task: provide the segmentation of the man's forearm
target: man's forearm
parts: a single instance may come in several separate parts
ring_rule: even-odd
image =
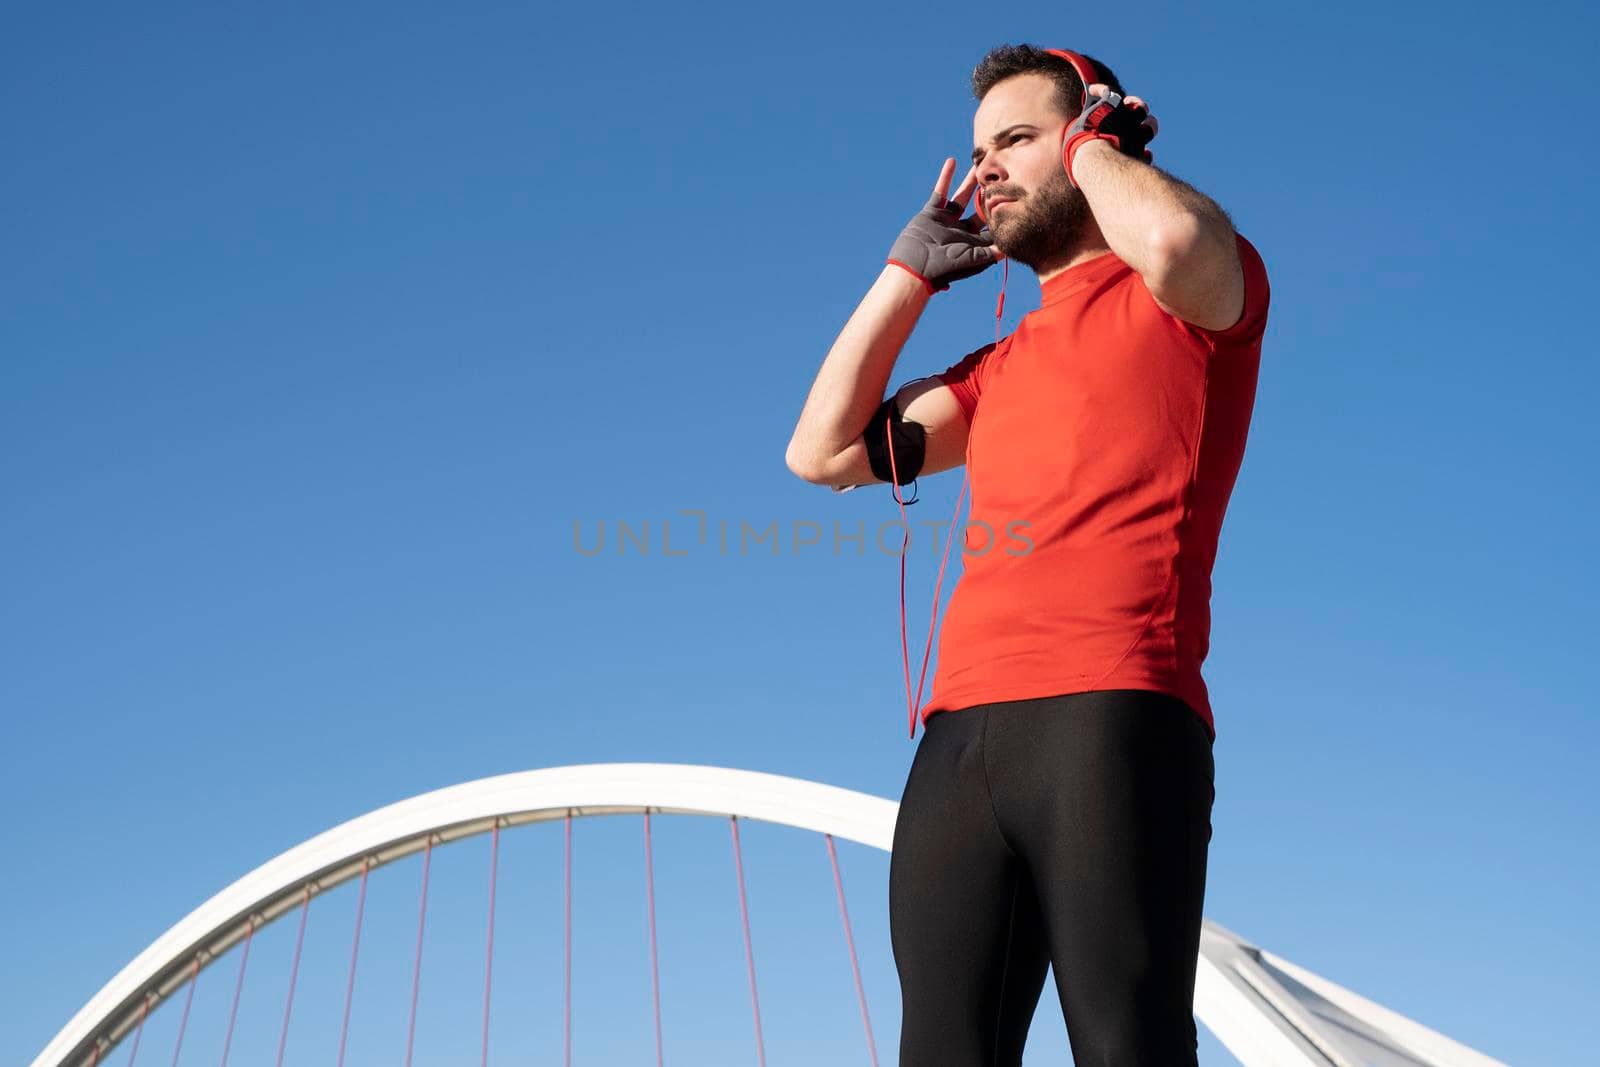
[[[806,401],[787,450],[787,463],[797,474],[818,470],[854,442],[883,398],[895,363],[930,297],[924,285],[903,268],[887,264],[847,322],[825,358]]]
[[[1138,273],[1151,295],[1163,309],[1184,320],[1209,329],[1224,329],[1237,321],[1244,306],[1244,282],[1233,224],[1218,204],[1186,184],[1141,161],[1123,155],[1106,141],[1092,140],[1076,149],[1071,170],[1088,202],[1108,246]]]
[[[1104,140],[1089,140],[1073,154],[1072,173],[1112,251],[1146,280],[1163,277],[1188,242],[1203,239],[1232,245],[1232,225],[1216,202],[1183,182],[1142,161],[1128,157]]]

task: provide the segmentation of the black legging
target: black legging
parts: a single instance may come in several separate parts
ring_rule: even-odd
[[[1214,790],[1212,739],[1203,721],[1181,700],[1155,691],[1115,690],[988,704],[930,715],[912,764],[896,821],[890,870],[891,941],[902,989],[901,1067],[1016,1067],[1051,963],[1076,1067],[1197,1064],[1193,1001]]]

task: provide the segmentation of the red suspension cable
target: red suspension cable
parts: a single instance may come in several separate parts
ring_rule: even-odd
[[[285,1010],[275,1067],[282,1067],[290,1021],[296,981],[302,951],[311,895],[311,884],[305,886],[298,932],[289,981]]]
[[[364,858],[355,919],[355,926],[340,1037],[337,1067],[343,1067],[346,1052],[348,1031],[355,982],[356,966],[361,935],[368,876],[371,864],[369,859]]]
[[[569,807],[565,819],[565,859],[564,863],[565,881],[565,966],[564,989],[564,1067],[571,1067],[571,1036],[570,1032],[571,1012],[571,963],[572,957],[571,890],[572,865],[571,854],[572,828],[572,812]]]
[[[825,836],[830,857],[855,985],[869,1047],[869,1052],[873,1067],[877,1067],[878,1061],[868,1010],[842,884],[842,880],[833,837],[829,834]]]
[[[755,1023],[759,1067],[765,1067],[764,1047],[751,936],[749,922],[737,816],[730,816],[738,882],[740,906]]]
[[[490,1007],[494,940],[494,922],[495,918],[499,825],[497,819],[493,825],[491,837],[491,867],[489,885],[488,924],[484,993],[481,1063],[482,1067],[486,1067],[488,1060]]]
[[[247,929],[235,991],[233,998],[221,1061],[220,1067],[226,1067],[229,1055],[242,988],[244,981],[255,924],[252,916],[247,916]]]
[[[150,1002],[150,997],[148,993],[142,1002],[139,1021],[128,1059],[128,1067],[133,1067],[137,1055],[144,1026],[148,1013]]]
[[[429,873],[431,862],[431,834],[426,840],[423,866],[418,931],[416,946],[413,983],[405,1060],[406,1067],[411,1067],[414,1044],[414,1037],[422,958],[423,938],[424,934]]]
[[[657,955],[656,922],[653,883],[653,865],[651,851],[651,833],[650,814],[647,806],[644,815],[650,941],[657,1063],[659,1067],[663,1065],[661,1030],[661,1020]]]
[[[180,1019],[172,1061],[172,1067],[177,1067],[189,1017],[200,967],[200,960],[198,955],[194,958],[184,1008]]]

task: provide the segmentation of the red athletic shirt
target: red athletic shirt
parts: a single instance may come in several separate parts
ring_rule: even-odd
[[[1208,331],[1162,311],[1137,273],[1110,251],[1043,282],[1041,303],[1003,340],[973,352],[938,376],[953,391],[970,423],[966,461],[972,496],[964,562],[941,633],[933,692],[920,717],[986,703],[1109,689],[1157,690],[1182,698],[1203,720],[1214,740],[1215,726],[1201,667],[1209,648],[1211,573],[1223,517],[1245,450],[1270,294],[1265,267],[1253,245],[1238,236],[1246,293],[1242,318],[1227,330]]]

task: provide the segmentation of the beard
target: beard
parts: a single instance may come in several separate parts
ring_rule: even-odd
[[[1034,193],[1009,205],[1013,208],[1001,218],[991,212],[990,230],[995,246],[1009,258],[1040,272],[1068,259],[1085,236],[1091,215],[1085,196],[1071,185],[1064,170],[1057,171]]]

